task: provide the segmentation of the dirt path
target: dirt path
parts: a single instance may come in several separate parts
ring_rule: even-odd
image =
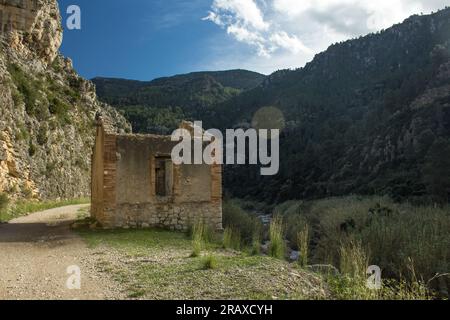
[[[86,246],[82,239],[71,231],[70,225],[77,217],[77,211],[86,205],[76,205],[48,210],[13,220],[8,224],[0,224],[0,300],[5,299],[62,299],[66,300],[79,299],[114,299],[121,298],[120,290],[115,283],[104,274],[95,270],[95,253]],[[68,290],[66,283],[70,276],[67,272],[69,266],[78,266],[81,272],[81,289]]]

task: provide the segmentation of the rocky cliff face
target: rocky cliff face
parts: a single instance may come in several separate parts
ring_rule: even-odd
[[[62,41],[62,29],[58,6],[56,1],[52,0],[2,0],[0,4],[0,34],[8,39],[8,44],[24,57],[39,57],[45,62],[49,63],[53,61],[57,55]]]
[[[57,53],[62,40],[62,31],[60,17],[56,0],[2,0],[0,4],[1,45],[0,50],[0,193],[6,193],[12,198],[26,198],[47,199],[80,197],[90,195],[90,166],[94,133],[94,116],[99,113],[119,131],[131,131],[130,127],[126,120],[111,108],[97,101],[94,84],[79,77],[73,69],[71,61]]]

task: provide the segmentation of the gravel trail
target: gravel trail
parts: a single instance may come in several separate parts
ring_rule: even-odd
[[[82,239],[71,230],[70,226],[77,218],[77,212],[81,209],[86,208],[86,205],[74,205],[65,207],[47,210],[16,219],[7,224],[0,224],[0,300],[91,300],[118,299],[122,298],[121,289],[117,287],[117,283],[108,277],[108,275],[95,269],[98,252],[88,248]],[[67,269],[73,265],[79,268],[81,275],[81,289],[68,289],[67,284],[68,279],[76,273],[69,274]]]

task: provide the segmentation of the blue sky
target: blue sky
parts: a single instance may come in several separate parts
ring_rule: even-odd
[[[82,16],[81,30],[69,30],[64,26],[64,38],[61,50],[64,55],[72,58],[77,71],[85,77],[103,76],[118,77],[146,80],[161,76],[188,72],[199,67],[202,59],[208,59],[208,49],[211,45],[210,40],[224,36],[218,29],[200,19],[208,13],[208,1],[147,0],[59,0],[60,8],[63,18],[67,17],[65,10],[71,4],[80,5]]]
[[[314,54],[325,50],[330,44],[382,29],[399,22],[413,14],[426,13],[444,8],[449,0],[381,0],[375,1],[359,0],[148,0],[58,0],[65,30],[61,52],[72,59],[76,70],[86,78],[100,76],[147,80],[158,77],[203,70],[247,69],[267,74],[279,69],[300,67],[313,58]],[[74,4],[80,6],[82,15],[81,30],[67,30],[65,23],[67,6]]]

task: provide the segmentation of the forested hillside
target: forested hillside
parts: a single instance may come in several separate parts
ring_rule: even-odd
[[[183,82],[178,79],[156,81],[168,84],[161,87],[149,86],[144,90],[136,82],[129,82],[131,90],[118,90],[120,98],[96,81],[100,97],[116,106],[126,110],[125,106],[140,104],[150,107],[146,112],[154,113],[149,122],[137,130],[145,132],[154,131],[152,125],[171,127],[180,118],[202,119],[207,127],[231,128],[236,126],[249,127],[255,112],[266,106],[272,106],[282,111],[286,124],[281,137],[281,172],[275,177],[260,177],[258,168],[246,167],[226,167],[225,185],[230,194],[276,203],[291,199],[320,198],[330,196],[350,194],[387,194],[399,199],[436,200],[447,201],[450,188],[450,112],[450,8],[425,16],[413,16],[402,23],[379,33],[333,45],[301,69],[278,71],[264,79],[260,86],[252,88],[257,81],[231,89],[209,75],[205,75],[196,81]],[[135,124],[141,120],[139,113],[124,113]],[[232,74],[235,83],[240,83],[240,74]]]
[[[130,80],[103,78],[96,78],[92,80],[96,85],[98,94],[105,101],[115,106],[122,111],[132,124],[135,132],[168,134],[173,131],[183,119],[201,119],[206,115],[213,115],[214,106],[238,95],[245,90],[252,89],[261,84],[265,76],[257,73],[243,70],[234,70],[221,72],[199,72],[158,79],[148,82],[143,82]]]

